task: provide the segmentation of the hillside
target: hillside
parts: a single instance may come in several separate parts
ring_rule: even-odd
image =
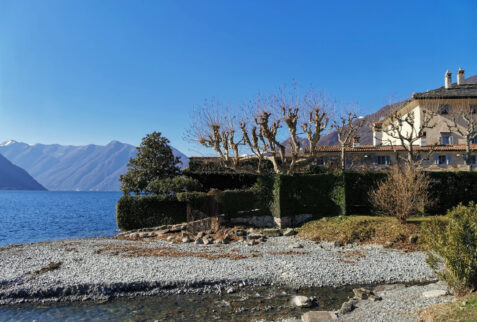
[[[47,190],[40,184],[23,169],[11,163],[11,162],[1,155],[0,156],[0,190]]]
[[[20,166],[30,173],[34,178],[49,190],[103,191],[116,191],[120,189],[119,176],[127,171],[126,165],[130,158],[135,156],[137,147],[117,141],[113,141],[106,145],[66,146],[56,144],[50,145],[39,144],[31,145],[22,142],[8,141],[0,145],[0,153],[12,162]],[[180,157],[186,167],[188,161],[187,157],[177,150],[173,149],[175,155]]]

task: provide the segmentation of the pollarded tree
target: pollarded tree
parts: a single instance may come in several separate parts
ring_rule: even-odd
[[[128,165],[128,172],[120,176],[120,180],[122,183],[121,189],[124,194],[128,194],[133,193],[137,195],[145,193],[148,185],[155,180],[174,177],[181,173],[178,166],[181,162],[179,158],[174,156],[168,139],[162,136],[160,132],[153,132],[142,139],[141,145],[137,149],[137,153],[135,157],[130,159]]]
[[[243,167],[243,161],[254,158],[258,160],[254,173],[262,173],[265,160],[272,164],[275,173],[293,174],[299,164],[308,162],[316,156],[316,146],[323,132],[327,127],[329,118],[328,114],[329,104],[323,94],[311,91],[304,95],[299,94],[295,86],[291,91],[281,90],[278,95],[273,95],[268,98],[258,96],[250,102],[241,114],[232,114],[228,108],[213,100],[205,103],[192,117],[192,123],[187,135],[189,139],[215,151],[224,166],[238,172],[251,172],[248,168]],[[308,141],[308,147],[302,146],[299,139],[301,133],[306,134]]]

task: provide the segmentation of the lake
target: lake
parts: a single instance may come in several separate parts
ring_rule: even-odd
[[[113,236],[117,233],[117,228],[115,216],[115,206],[122,192],[80,192],[46,191],[0,191],[0,247],[7,245],[60,239]]]

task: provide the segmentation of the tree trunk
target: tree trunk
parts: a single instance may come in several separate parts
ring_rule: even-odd
[[[341,171],[345,171],[345,145],[342,144],[341,149]]]
[[[471,151],[470,146],[470,138],[467,138],[466,143],[466,162],[469,171],[472,171]]]

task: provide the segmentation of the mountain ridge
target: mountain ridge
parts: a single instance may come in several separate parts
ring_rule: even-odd
[[[26,143],[9,140],[0,144],[0,153],[12,162],[28,171],[37,181],[50,190],[104,191],[118,191],[120,187],[119,176],[127,171],[126,165],[131,157],[135,156],[137,151],[135,146],[117,141],[112,141],[106,145],[98,145],[92,144],[79,146],[54,144],[43,144],[39,143],[32,145]],[[175,155],[180,157],[183,162],[182,167],[186,167],[189,158],[175,148],[171,147]]]
[[[28,172],[9,161],[8,159],[1,155],[0,156],[0,190],[47,190],[43,186],[34,179]]]

